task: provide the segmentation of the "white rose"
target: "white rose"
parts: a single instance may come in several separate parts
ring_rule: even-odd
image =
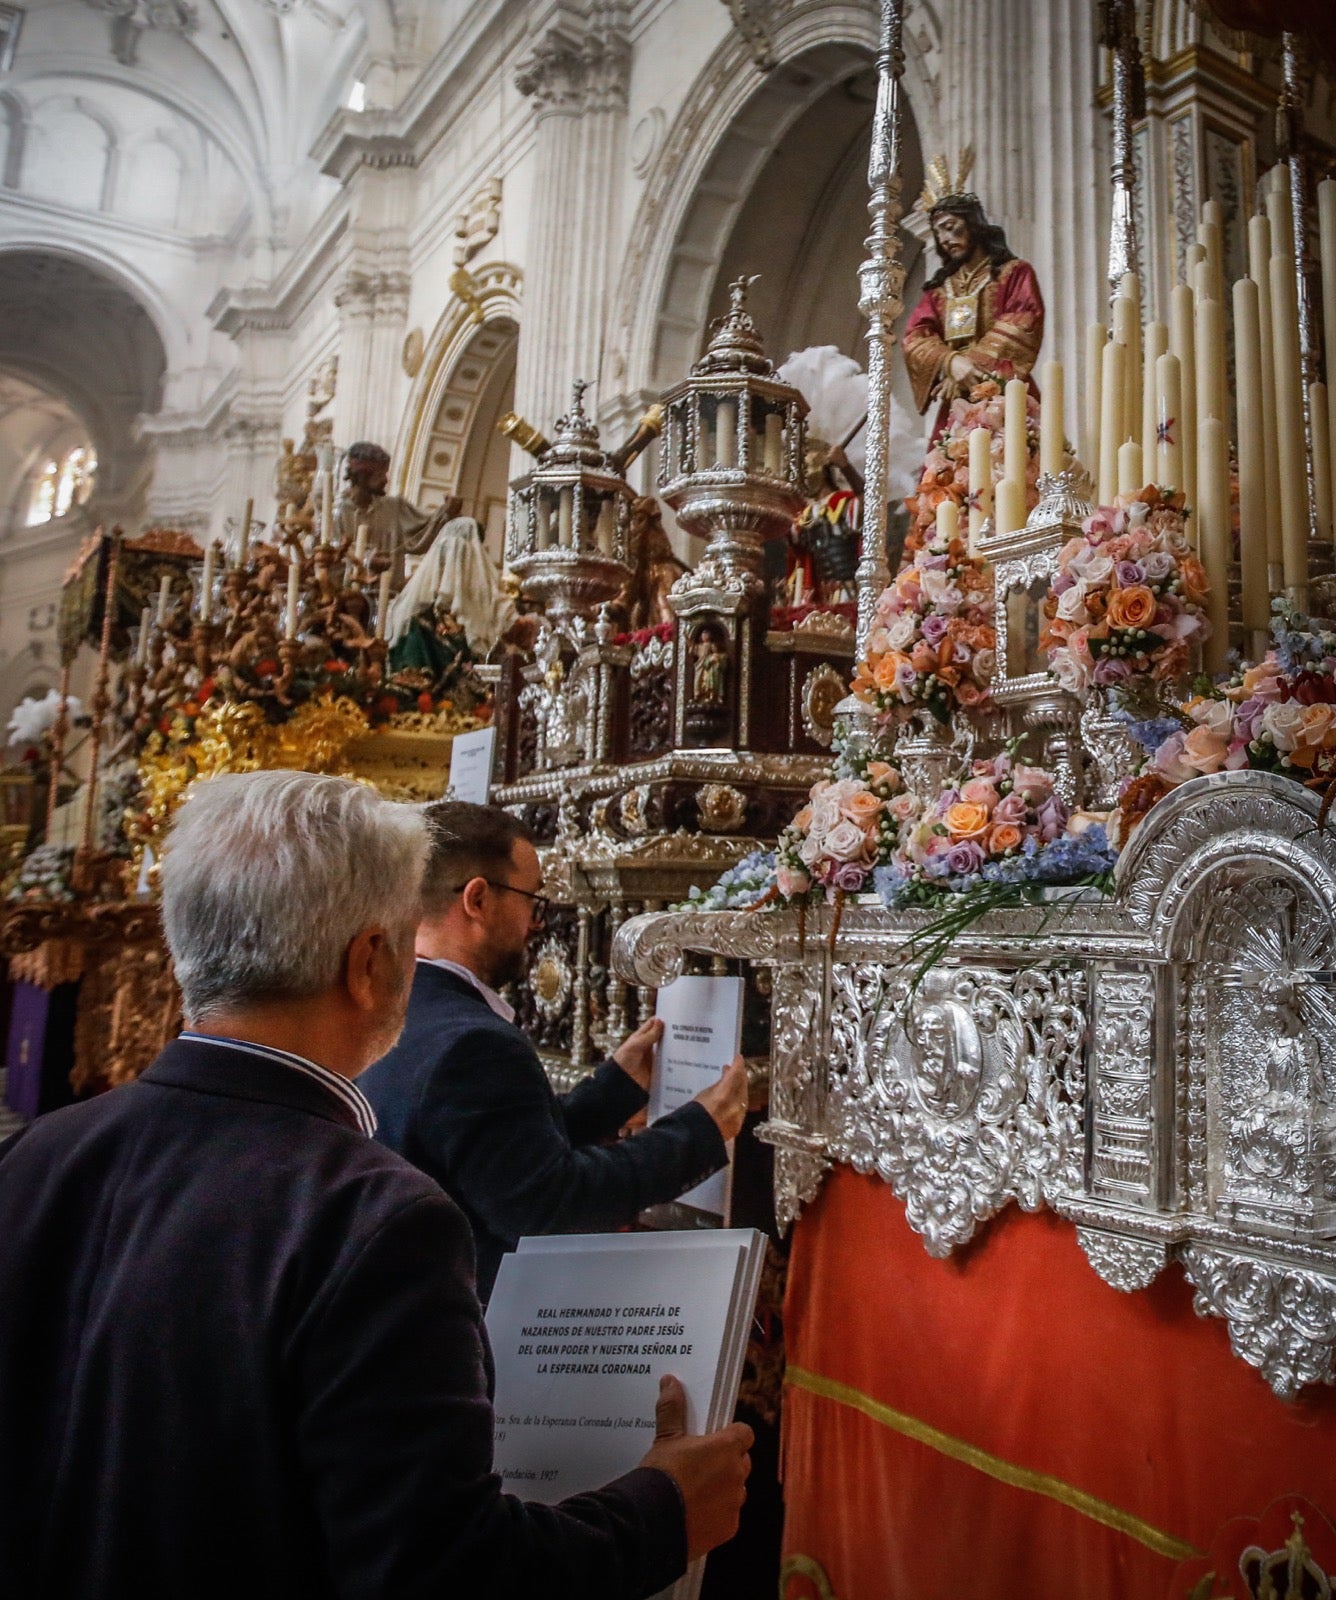
[[[798,855],[804,865],[810,868],[815,866],[822,858],[824,851],[823,836],[814,829],[798,848]]]
[[[987,683],[992,679],[996,671],[996,651],[990,648],[986,648],[976,651],[973,660],[973,673],[977,681],[982,684]]]
[[[887,631],[884,627],[879,626],[873,628],[870,632],[867,640],[866,653],[868,657],[880,656],[892,648]]]
[[[906,650],[913,641],[917,630],[917,619],[911,614],[906,614],[897,618],[886,630],[887,649],[901,651]]]
[[[1052,663],[1052,669],[1062,688],[1078,696],[1085,696],[1089,685],[1088,673],[1082,663],[1068,650],[1059,651]]]
[[[1113,560],[1101,548],[1087,546],[1069,561],[1065,570],[1071,576],[1082,582],[1086,591],[1108,580],[1113,572]]]
[[[1140,561],[1148,582],[1159,582],[1171,576],[1175,569],[1176,563],[1174,556],[1166,550],[1150,550]]]
[[[1304,707],[1296,702],[1277,702],[1267,706],[1261,717],[1261,729],[1272,738],[1277,749],[1284,753],[1292,752],[1296,746],[1299,732],[1304,724]]]
[[[868,840],[864,831],[851,821],[841,820],[826,836],[824,842],[824,853],[838,861],[850,861],[863,854]]]
[[[1149,514],[1149,506],[1143,501],[1133,501],[1127,509],[1127,526],[1129,530],[1141,527],[1145,524]]]
[[[1209,729],[1227,740],[1233,736],[1233,707],[1229,701],[1206,699],[1194,708],[1190,714],[1194,722]]]
[[[1063,591],[1058,598],[1057,617],[1079,626],[1086,623],[1089,619],[1084,600],[1086,590],[1084,582],[1079,579],[1073,586]]]
[[[960,591],[950,580],[946,572],[938,570],[928,570],[921,573],[920,583],[924,595],[937,610],[949,613],[958,609],[963,602],[963,597]]]
[[[841,817],[840,806],[837,800],[826,794],[813,803],[809,833],[814,834],[824,834],[836,825]]]

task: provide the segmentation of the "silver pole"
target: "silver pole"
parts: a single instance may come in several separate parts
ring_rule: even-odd
[[[1306,161],[1302,146],[1305,87],[1299,41],[1294,33],[1288,31],[1282,34],[1283,87],[1279,105],[1278,130],[1289,179],[1293,250],[1300,351],[1309,540],[1319,539],[1313,422],[1310,386],[1318,377],[1318,352],[1314,312],[1308,272],[1308,191]]]
[[[857,571],[858,606],[856,659],[864,655],[877,599],[888,582],[887,525],[888,450],[891,412],[891,352],[896,338],[895,325],[902,312],[905,269],[901,259],[898,222],[901,215],[900,82],[903,71],[903,0],[881,0],[881,34],[877,61],[878,83],[869,166],[871,232],[865,243],[870,254],[859,269],[860,309],[868,319],[868,410],[862,551]]]
[[[1144,89],[1134,0],[1103,0],[1101,7],[1102,41],[1112,52],[1112,83],[1113,183],[1108,272],[1111,294],[1118,294],[1124,274],[1139,274],[1139,256],[1136,226],[1136,169],[1133,125],[1143,110]]]

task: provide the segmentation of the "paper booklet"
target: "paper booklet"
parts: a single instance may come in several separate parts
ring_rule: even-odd
[[[658,990],[656,1014],[664,1023],[664,1036],[656,1050],[648,1110],[649,1123],[685,1104],[715,1082],[740,1050],[744,993],[743,977],[684,976]],[[728,1220],[732,1169],[730,1164],[670,1205],[651,1208],[648,1217],[660,1226],[714,1226],[716,1218]]]
[[[521,1239],[516,1253],[504,1256],[485,1318],[496,1371],[494,1466],[509,1493],[547,1505],[601,1486],[635,1468],[653,1443],[658,1382],[662,1374],[676,1375],[686,1391],[688,1432],[711,1432],[732,1421],[764,1257],[764,1236],[755,1229],[551,1236]],[[701,1561],[668,1592],[674,1600],[693,1600],[699,1590]]]

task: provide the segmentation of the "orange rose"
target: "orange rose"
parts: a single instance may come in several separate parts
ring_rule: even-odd
[[[889,689],[893,686],[899,662],[904,659],[899,652],[887,652],[877,660],[872,670],[873,681],[878,688]]]
[[[880,812],[882,803],[878,797],[867,790],[863,789],[851,794],[841,807],[844,816],[865,830],[871,826]]]
[[[1020,827],[1012,823],[999,823],[992,827],[987,837],[987,848],[991,854],[1004,854],[1019,847],[1022,842],[1023,834]]]
[[[1190,600],[1199,601],[1206,599],[1209,589],[1209,582],[1204,568],[1198,559],[1191,555],[1185,555],[1179,558],[1179,572],[1185,597]]]
[[[980,839],[988,830],[989,814],[987,807],[981,804],[960,801],[954,804],[947,811],[944,820],[952,840]]]
[[[1156,610],[1156,599],[1150,589],[1143,585],[1133,585],[1126,588],[1114,590],[1108,598],[1107,617],[1110,624],[1118,628],[1147,628],[1154,618]]]
[[[961,668],[954,664],[939,666],[935,674],[938,679],[954,689],[959,683],[961,676]]]
[[[1103,620],[1106,614],[1108,596],[1102,591],[1093,591],[1086,594],[1083,601],[1088,616],[1092,622],[1099,622]]]
[[[910,656],[910,660],[913,666],[917,671],[927,673],[933,672],[937,665],[937,652],[925,641],[921,640],[915,644]]]

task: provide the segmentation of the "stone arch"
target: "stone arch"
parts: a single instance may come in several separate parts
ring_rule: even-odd
[[[0,123],[4,136],[3,157],[0,161],[0,186],[16,190],[20,185],[25,146],[30,118],[27,106],[19,96],[4,90],[0,95]]]
[[[512,407],[519,326],[519,269],[496,262],[477,271],[482,322],[457,301],[448,307],[430,338],[410,399],[395,452],[399,490],[416,503],[429,507],[448,494],[459,494],[465,515],[473,516],[487,528],[489,549],[500,562],[511,447],[496,431],[496,420]]]
[[[33,105],[24,154],[21,183],[25,191],[78,209],[107,210],[114,188],[119,142],[119,131],[107,113],[81,96],[56,95]]]
[[[875,9],[853,4],[822,3],[799,7],[774,30],[775,68],[762,77],[752,65],[745,42],[734,31],[720,46],[684,99],[684,105],[653,160],[629,238],[621,299],[617,307],[612,378],[617,389],[649,393],[677,380],[696,353],[719,282],[721,265],[743,209],[766,164],[791,128],[823,95],[871,65],[877,45],[878,21]],[[907,31],[903,104],[912,147],[913,109],[933,110],[933,84],[918,40]],[[850,306],[857,302],[858,284],[851,276],[846,292]],[[912,173],[906,180],[906,205],[913,200]]]
[[[180,142],[164,129],[156,128],[145,132],[128,143],[118,164],[118,180],[113,202],[116,212],[146,225],[172,230],[180,228],[182,209],[192,165]]]

